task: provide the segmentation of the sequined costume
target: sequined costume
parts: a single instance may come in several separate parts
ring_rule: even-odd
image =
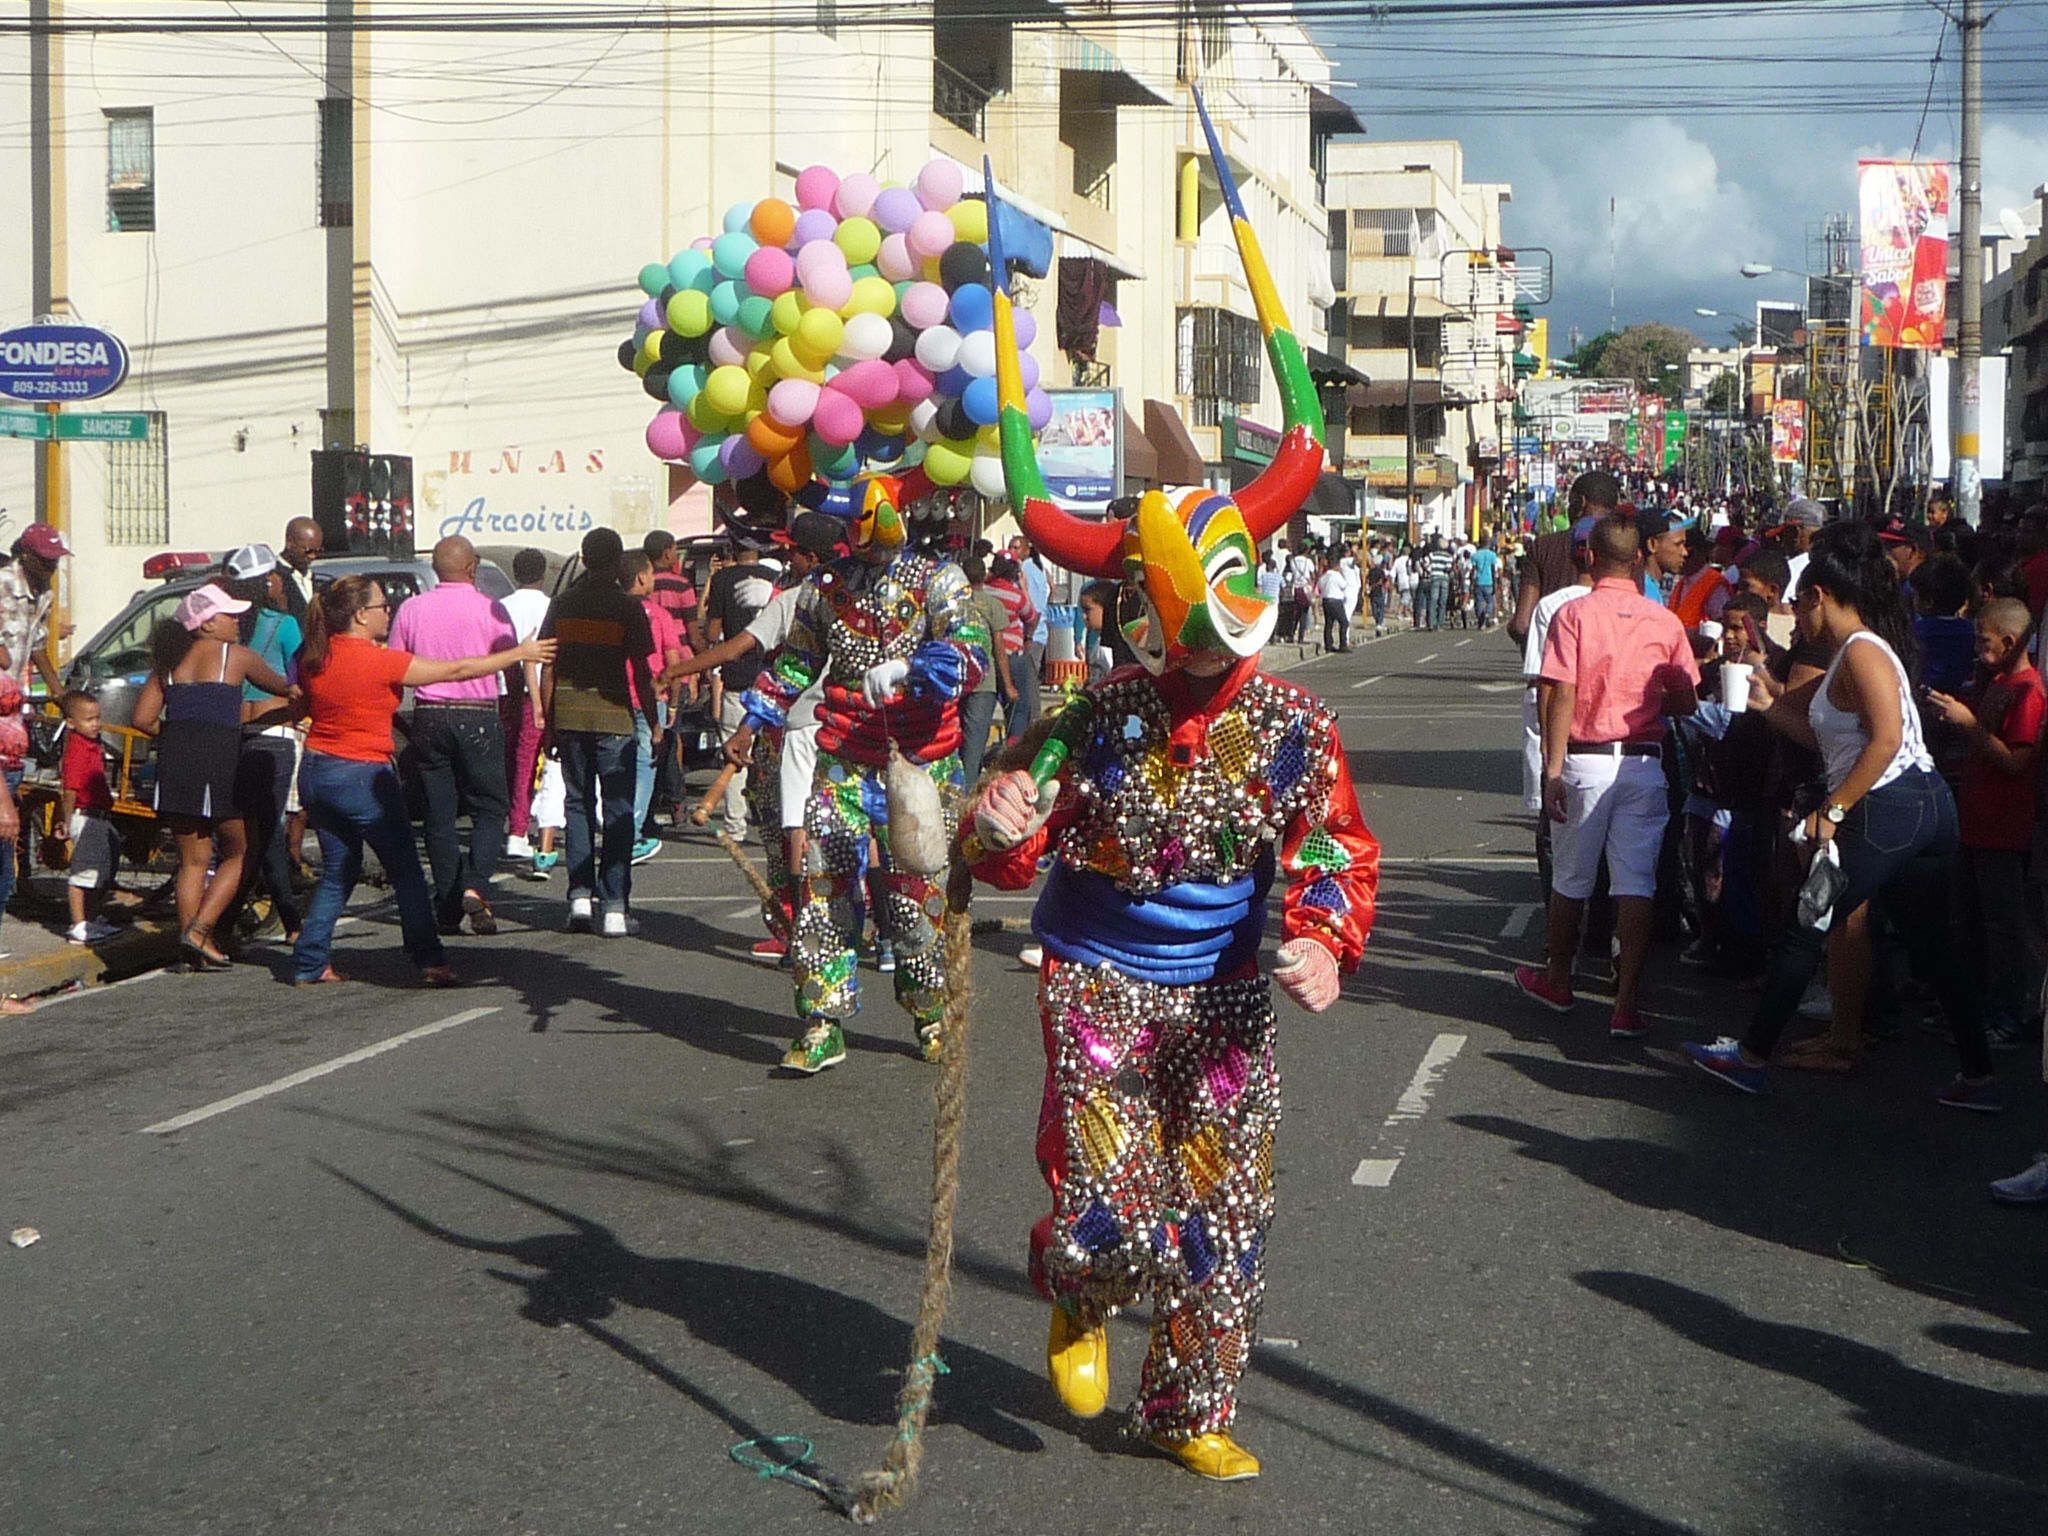
[[[1273,1143],[1280,1111],[1271,990],[1259,966],[1273,881],[1286,882],[1275,981],[1312,1012],[1337,1000],[1340,976],[1360,963],[1374,913],[1380,849],[1359,813],[1334,715],[1307,692],[1256,669],[1278,613],[1257,587],[1258,548],[1301,506],[1323,469],[1322,414],[1300,345],[1290,330],[1198,92],[1194,93],[1280,391],[1285,431],[1271,464],[1236,494],[1145,492],[1130,518],[1074,519],[1050,498],[1029,434],[1011,303],[999,280],[993,297],[1001,446],[1007,490],[1029,538],[1061,567],[1123,584],[1120,627],[1141,665],[1116,672],[1064,710],[1027,770],[1000,772],[978,793],[961,850],[977,878],[1010,890],[1029,885],[1044,854],[1053,861],[1032,922],[1044,952],[1038,995],[1048,1067],[1036,1146],[1054,1209],[1032,1232],[1032,1276],[1054,1303],[1046,1361],[1056,1391],[1075,1414],[1100,1413],[1108,1398],[1107,1314],[1149,1298],[1153,1323],[1132,1426],[1197,1474],[1224,1481],[1259,1475],[1259,1461],[1230,1435],[1263,1291],[1263,1256],[1273,1212]],[[997,224],[991,268],[1004,272]]]
[[[1257,969],[1270,885],[1284,876],[1283,937],[1325,943],[1347,971],[1361,958],[1372,919],[1379,851],[1359,812],[1334,718],[1314,697],[1244,660],[1204,703],[1193,702],[1185,673],[1124,669],[1095,688],[1092,730],[1043,829],[1008,851],[980,850],[975,875],[1006,890],[1030,885],[1041,854],[1056,860],[1033,925],[1046,954],[1039,995],[1048,1066],[1036,1151],[1055,1209],[1031,1234],[1032,1275],[1042,1292],[1099,1316],[1147,1298],[1153,1307],[1152,1341],[1135,1412],[1145,1430],[1193,1436],[1229,1426],[1263,1290],[1262,1250],[1272,1211],[1273,1138],[1280,1111],[1269,986]]]
[[[747,698],[748,720],[759,729],[780,726],[797,698],[817,682],[818,759],[804,821],[808,845],[797,887],[792,953],[798,1017],[807,1023],[844,1021],[859,1010],[859,907],[872,834],[883,855],[876,929],[895,946],[895,995],[912,1019],[929,1056],[935,1054],[944,987],[943,954],[937,937],[944,896],[932,878],[895,869],[890,862],[885,777],[891,746],[933,778],[952,824],[961,785],[959,700],[986,668],[989,636],[968,618],[967,584],[958,567],[916,554],[899,554],[881,564],[856,556],[815,573],[802,589],[788,639],[770,659]],[[865,686],[876,669],[901,663],[898,697],[871,705]]]

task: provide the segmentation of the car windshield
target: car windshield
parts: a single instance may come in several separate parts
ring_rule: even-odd
[[[110,678],[147,673],[151,663],[150,640],[157,623],[171,617],[190,587],[166,587],[151,593],[80,658],[86,669],[85,681],[100,682]]]

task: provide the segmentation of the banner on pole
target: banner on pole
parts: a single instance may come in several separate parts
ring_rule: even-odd
[[[1684,410],[1670,409],[1664,414],[1664,453],[1662,467],[1667,473],[1681,467],[1684,461],[1689,424],[1688,414]]]
[[[1942,348],[1947,281],[1951,168],[1944,162],[1867,160],[1859,162],[1863,338],[1871,346],[1937,351]]]
[[[1802,461],[1805,429],[1805,400],[1777,400],[1772,407],[1772,460],[1777,463],[1793,464]]]

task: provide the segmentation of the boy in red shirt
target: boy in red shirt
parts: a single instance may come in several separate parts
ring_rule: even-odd
[[[2042,677],[2024,652],[2031,619],[2025,604],[2011,598],[1985,603],[1976,619],[1976,654],[1989,677],[1975,710],[1948,694],[1929,691],[1930,707],[1967,742],[1970,756],[1962,771],[1959,799],[1960,854],[1956,889],[1965,932],[1981,947],[1977,971],[1984,979],[1986,1034],[1994,1048],[2014,1048],[2024,1036],[2027,1012],[2038,995],[2047,943],[2029,880],[2040,766],[2038,749],[2048,705]]]
[[[59,825],[65,828],[70,845],[68,899],[71,924],[67,932],[68,943],[82,946],[105,941],[121,931],[98,915],[113,884],[120,845],[109,816],[113,803],[101,735],[101,713],[97,701],[86,693],[75,691],[65,694],[62,703],[67,728],[62,759]]]

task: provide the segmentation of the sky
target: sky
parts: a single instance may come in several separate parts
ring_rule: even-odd
[[[1713,344],[1726,344],[1732,318],[1753,316],[1757,299],[1800,300],[1804,284],[1791,277],[1741,278],[1744,262],[1808,268],[1808,226],[1855,209],[1856,160],[1909,155],[1953,159],[1959,140],[1959,35],[1930,0],[1755,0],[1676,11],[1410,20],[1396,0],[1382,22],[1313,21],[1346,97],[1376,140],[1460,138],[1468,178],[1513,184],[1506,226],[1511,243],[1553,250],[1557,290],[1549,314],[1553,352],[1567,352],[1573,328],[1588,336],[1609,325],[1609,199],[1614,199],[1614,318],[1621,325],[1650,319],[1683,326]],[[1985,34],[1984,228],[1995,230],[2000,208],[2025,208],[2048,177],[2048,2],[1990,0],[1991,23]],[[1696,307],[1720,310],[1725,318],[1699,318]]]

